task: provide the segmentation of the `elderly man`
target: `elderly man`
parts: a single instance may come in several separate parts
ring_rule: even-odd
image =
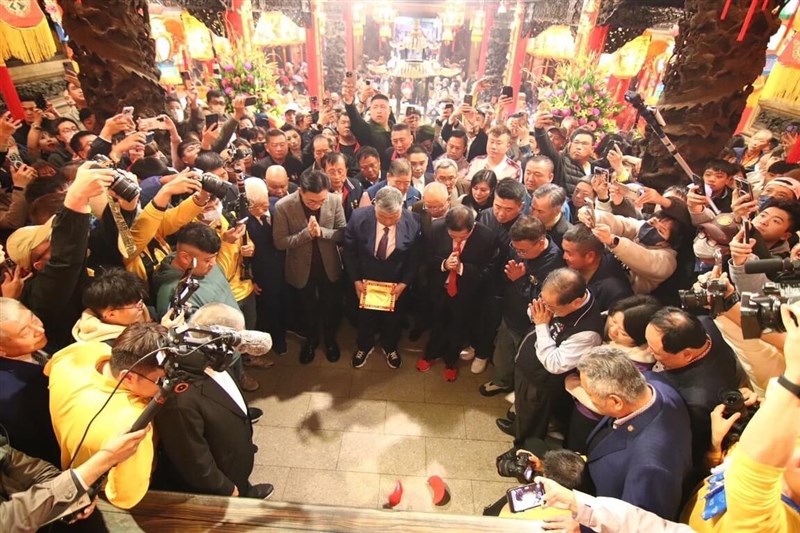
[[[266,169],[273,165],[280,165],[285,169],[291,181],[297,181],[304,168],[302,162],[289,153],[288,143],[286,133],[278,129],[270,129],[267,133],[265,145],[267,156],[263,159],[255,163],[251,168],[251,172],[253,176],[263,178],[266,172]]]
[[[766,129],[760,129],[748,139],[746,147],[733,149],[737,156],[736,164],[744,166],[747,171],[751,171],[755,169],[756,165],[762,158],[768,154],[772,147],[774,136],[770,130]]]
[[[356,155],[359,171],[353,179],[359,181],[364,189],[368,188],[384,179],[382,175],[380,157],[377,151],[372,146],[364,146],[359,149]]]
[[[307,364],[313,360],[319,340],[321,327],[327,357],[330,362],[339,361],[340,351],[336,338],[340,312],[339,280],[342,274],[342,266],[338,246],[343,241],[346,222],[342,205],[338,197],[329,193],[330,183],[328,176],[320,172],[312,172],[303,177],[298,191],[287,196],[278,202],[275,207],[273,236],[276,249],[287,251],[285,273],[287,283],[299,291],[306,340],[300,354],[300,363]]]
[[[657,361],[654,371],[654,377],[672,386],[683,398],[688,408],[692,431],[692,453],[694,464],[694,480],[699,479],[705,471],[704,460],[711,441],[711,431],[710,414],[719,402],[719,392],[736,389],[743,383],[743,375],[737,365],[735,354],[723,338],[713,321],[707,316],[699,317],[677,308],[667,307],[656,313],[647,327],[645,334],[649,350]]]
[[[560,247],[563,236],[572,226],[568,218],[563,211],[567,198],[566,194],[563,188],[557,185],[551,184],[546,184],[535,190],[532,196],[531,209],[531,215],[539,219],[544,225],[550,238]]]
[[[400,190],[404,194],[405,198],[403,205],[405,209],[411,209],[416,202],[421,199],[421,194],[416,188],[412,186],[412,173],[410,165],[404,158],[392,161],[387,172],[387,179],[376,183],[367,189],[362,196],[360,206],[365,207],[369,206],[379,190],[388,185]]]
[[[284,167],[280,165],[272,165],[267,168],[264,180],[266,183],[270,197],[279,199],[297,190],[297,184],[290,181],[288,176]]]
[[[422,234],[426,239],[429,234],[432,222],[444,217],[452,205],[451,196],[446,186],[442,183],[438,181],[427,184],[423,192],[422,200],[416,202],[412,208],[412,212],[418,216],[420,220],[422,228]]]
[[[159,390],[158,380],[165,375],[157,360],[156,353],[166,340],[167,330],[159,325],[151,323],[138,323],[130,326],[117,338],[113,348],[98,342],[76,343],[55,354],[45,367],[45,373],[50,379],[50,410],[53,427],[61,448],[61,466],[65,468],[81,465],[102,448],[105,441],[116,434],[120,427],[131,427],[144,410],[148,402]],[[105,493],[111,503],[125,509],[135,506],[144,496],[148,489],[154,458],[153,436],[151,432],[141,442],[137,451],[131,458],[111,469],[105,487]],[[91,431],[84,433],[92,421]],[[114,394],[120,380],[119,391]]]
[[[49,396],[46,378],[43,373],[43,366],[47,360],[47,355],[41,351],[48,342],[41,321],[29,310],[16,300],[9,298],[0,298],[0,423],[17,450],[52,463],[58,463],[60,452],[49,419]]]
[[[577,367],[580,360],[593,348],[601,344],[604,327],[604,320],[592,294],[588,291],[586,283],[579,273],[567,268],[562,268],[551,272],[543,282],[539,298],[530,304],[530,315],[535,328],[522,339],[516,358],[514,374],[515,387],[515,445],[524,447],[525,441],[534,438],[542,439],[546,437],[551,416],[555,416],[558,422],[565,425],[572,404],[564,387],[565,375]],[[507,428],[500,418],[498,425],[504,432]]]
[[[445,185],[449,196],[450,205],[455,205],[460,195],[457,187],[458,177],[458,167],[455,161],[445,158],[439,158],[434,165],[434,180]]]
[[[579,361],[578,366],[582,386],[600,414],[604,416],[588,439],[587,466],[598,496],[618,498],[669,520],[677,519],[682,497],[682,484],[691,467],[691,432],[688,413],[680,395],[671,386],[655,381],[648,383],[625,353],[616,348],[594,348]]]
[[[339,195],[341,199],[345,214],[345,219],[349,221],[353,211],[359,207],[361,199],[363,195],[363,189],[360,182],[356,180],[348,178],[347,158],[343,154],[336,152],[330,152],[323,157],[322,164],[323,169],[330,179],[331,185],[330,192]]]
[[[352,358],[352,367],[359,368],[364,366],[373,348],[376,333],[380,333],[380,343],[385,355],[387,365],[393,369],[399,368],[402,360],[397,348],[402,326],[402,312],[405,292],[416,275],[419,261],[420,225],[415,216],[403,207],[403,193],[389,185],[377,192],[373,206],[361,208],[355,211],[346,229],[342,254],[348,276],[355,286],[357,297],[363,298],[370,282],[374,281],[393,284],[391,291],[395,304],[389,309],[380,310],[361,308],[358,313],[357,349]]]

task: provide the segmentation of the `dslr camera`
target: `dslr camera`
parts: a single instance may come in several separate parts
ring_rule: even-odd
[[[121,198],[129,202],[133,200],[142,191],[138,184],[124,173],[119,170],[111,159],[102,154],[98,154],[92,159],[93,163],[90,167],[94,169],[102,168],[111,169],[115,171],[114,179],[109,188]]]
[[[702,310],[710,305],[711,316],[714,317],[724,312],[724,297],[727,287],[726,283],[718,279],[714,279],[700,285],[700,288],[679,291],[680,304],[682,309],[691,312],[697,312]]]
[[[496,458],[496,466],[498,474],[503,477],[516,478],[521,484],[530,483],[538,473],[534,469],[533,464],[530,460],[532,456],[528,453],[521,453],[517,454],[515,449],[511,449]]]
[[[203,190],[224,201],[228,193],[228,189],[227,181],[224,181],[214,174],[209,172],[204,172],[197,168],[192,168],[196,175],[192,177],[200,183]]]
[[[761,406],[757,403],[751,406],[747,406],[743,395],[739,390],[733,389],[720,392],[719,398],[724,407],[723,415],[726,419],[738,412],[741,414],[740,418],[735,422],[723,440],[722,445],[723,450],[729,449],[734,443],[738,442],[744,430],[749,422]]]
[[[785,331],[780,309],[782,304],[795,302],[800,300],[800,281],[791,283],[785,283],[769,282],[765,283],[760,293],[743,292],[741,298],[741,326],[744,339],[751,339],[760,338],[765,329],[780,333]]]

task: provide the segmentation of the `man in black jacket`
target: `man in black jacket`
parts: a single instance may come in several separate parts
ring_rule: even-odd
[[[374,281],[393,284],[391,291],[396,301],[393,309],[386,310],[358,309],[358,326],[357,349],[352,358],[352,364],[356,369],[364,366],[373,348],[376,333],[380,333],[380,341],[388,366],[393,369],[399,368],[402,362],[397,346],[402,328],[402,310],[406,290],[416,275],[419,261],[420,225],[417,219],[409,210],[403,209],[403,194],[395,188],[388,186],[381,189],[376,195],[374,205],[356,210],[346,228],[342,253],[345,269],[360,299],[366,290],[365,282]]]
[[[470,314],[477,308],[483,296],[481,289],[485,281],[493,274],[498,254],[497,237],[491,230],[475,222],[472,210],[465,206],[455,206],[447,214],[444,220],[437,220],[432,225],[427,255],[429,266],[434,322],[425,357],[417,361],[417,369],[421,372],[428,372],[436,358],[443,357],[445,362],[444,378],[448,381],[455,381],[458,376],[457,362],[459,354],[466,340]]]
[[[595,139],[594,133],[585,129],[577,129],[570,136],[565,152],[559,153],[552,144],[547,131],[554,123],[552,115],[543,111],[542,113],[537,113],[534,130],[534,135],[541,154],[551,159],[555,165],[555,178],[554,183],[564,186],[568,195],[572,194],[578,182],[592,175],[593,169],[591,162]]]
[[[273,165],[280,165],[284,167],[291,182],[297,182],[304,169],[302,162],[289,153],[286,133],[278,129],[272,129],[267,132],[265,145],[267,156],[254,164],[251,168],[251,173],[256,177],[264,179],[267,168]]]
[[[156,416],[154,423],[159,436],[160,459],[158,463],[159,470],[156,475],[169,489],[194,493],[267,499],[273,493],[273,486],[267,483],[251,485],[249,481],[257,448],[252,442],[252,425],[248,416],[247,404],[230,371],[217,372],[206,368],[207,378],[194,382],[185,392],[170,396]],[[240,311],[222,303],[211,303],[202,307],[193,315],[191,326],[222,326],[237,330],[244,330],[244,318]]]
[[[72,343],[71,328],[80,317],[83,309],[81,300],[82,290],[88,281],[86,269],[87,252],[91,217],[88,200],[105,192],[114,179],[115,173],[114,169],[92,169],[89,162],[79,168],[75,181],[68,189],[63,206],[51,221],[41,226],[27,226],[14,232],[7,241],[8,256],[25,270],[33,273],[33,277],[25,283],[20,301],[43,322],[49,342],[46,349],[52,353]]]
[[[363,96],[373,92],[369,105],[370,120],[365,122],[355,104],[356,92],[356,77],[352,76],[345,79],[342,90],[342,97],[347,115],[350,119],[352,131],[361,146],[370,146],[376,149],[382,158],[382,167],[387,168],[390,160],[384,159],[386,150],[392,147],[390,123],[391,111],[388,97],[377,93],[372,89],[365,90]],[[362,98],[362,104],[366,104],[366,98]]]

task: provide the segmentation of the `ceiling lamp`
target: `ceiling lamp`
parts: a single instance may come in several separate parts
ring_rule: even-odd
[[[569,26],[563,25],[555,25],[549,27],[533,39],[529,40],[526,50],[526,54],[538,57],[554,59],[572,59],[575,55],[576,45],[572,30]]]
[[[262,12],[254,32],[253,39],[253,43],[258,46],[276,47],[281,46],[290,46],[305,43],[305,31],[299,27],[283,13],[276,11],[269,12]]]

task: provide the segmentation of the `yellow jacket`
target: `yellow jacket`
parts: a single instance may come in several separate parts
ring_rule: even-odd
[[[74,453],[89,422],[101,408],[116,385],[117,381],[104,375],[97,369],[110,359],[111,349],[106,343],[92,341],[73,344],[56,353],[46,365],[44,372],[49,377],[50,411],[54,431],[61,450],[61,467],[65,469]],[[134,395],[120,387],[94,421],[81,447],[78,451],[72,466],[81,465],[100,449],[106,440],[128,430],[147,405],[148,400]],[[110,470],[105,488],[106,495],[113,505],[126,509],[135,506],[144,496],[148,489],[154,458],[153,434],[149,433],[140,444],[135,454]]]
[[[241,239],[233,244],[227,242],[223,239],[220,251],[217,257],[217,263],[228,281],[235,299],[240,302],[252,294],[254,289],[252,280],[241,280],[241,274],[242,270]],[[229,225],[227,221],[224,217],[220,217],[219,221],[213,227],[217,232],[221,239],[224,233],[229,229]],[[253,241],[248,238],[248,244],[254,244]]]
[[[164,238],[175,233],[198,216],[204,208],[196,204],[191,196],[177,206],[163,211],[155,207],[152,202],[147,204],[130,228],[132,238],[136,247],[134,253],[128,258],[123,260],[126,270],[135,274],[144,280],[148,280],[148,270],[145,265],[145,257],[155,268],[172,250]],[[149,246],[153,241],[153,247]]]

